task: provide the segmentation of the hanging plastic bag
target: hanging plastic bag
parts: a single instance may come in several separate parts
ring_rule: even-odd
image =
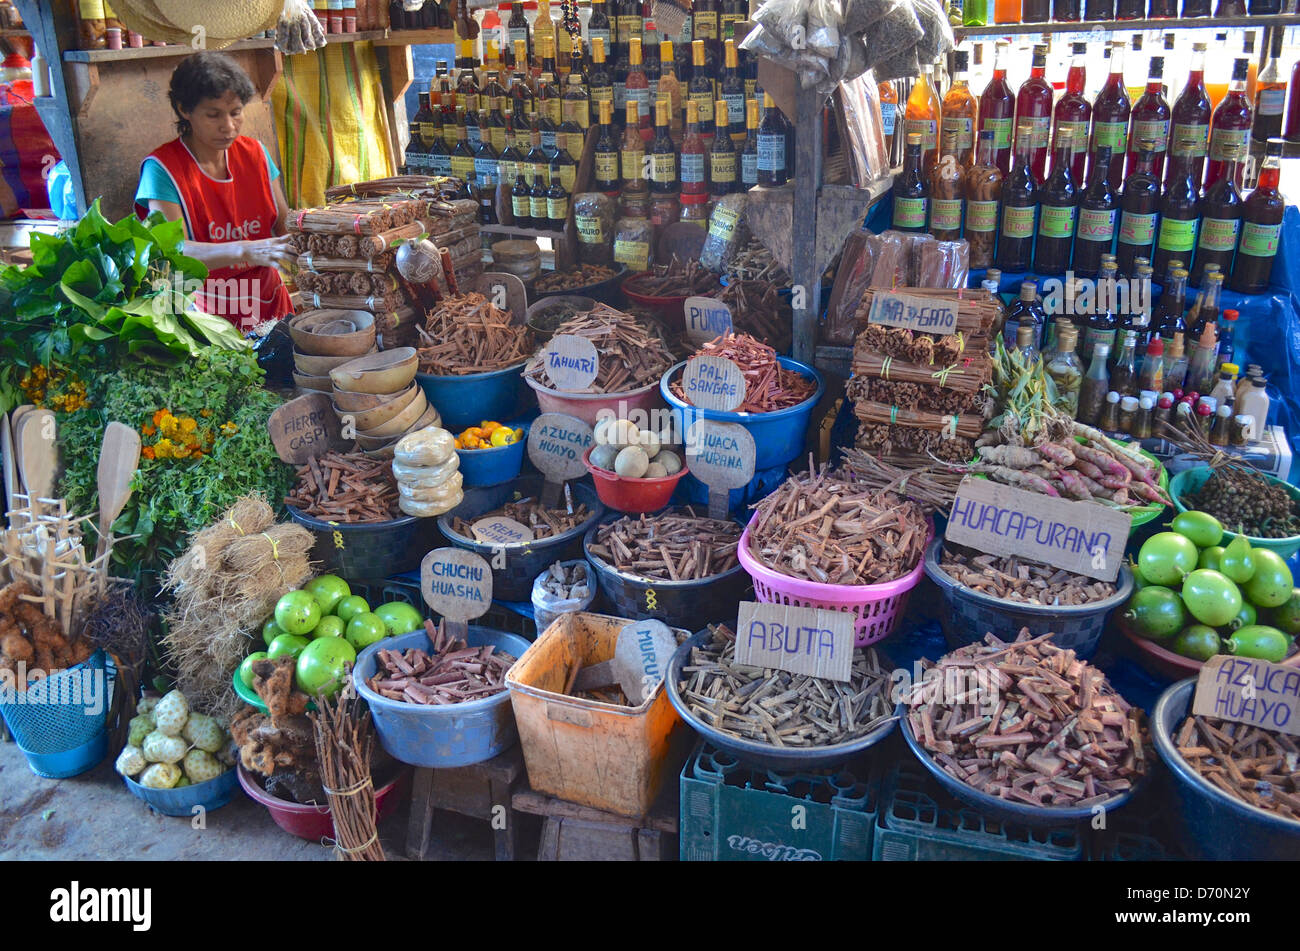
[[[594,602],[596,587],[590,566],[584,559],[553,563],[534,580],[531,597],[536,627],[539,635],[563,614],[584,611]]]

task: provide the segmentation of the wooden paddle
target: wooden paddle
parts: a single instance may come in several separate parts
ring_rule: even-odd
[[[18,406],[11,412],[9,421],[11,437],[14,449],[14,456],[15,470],[20,480],[22,471],[21,454],[21,446],[19,441],[21,421],[27,414],[36,408],[34,404],[23,404]],[[26,491],[19,483],[19,492]]]
[[[0,418],[0,452],[3,456],[3,475],[5,495],[6,514],[15,507],[15,495],[23,490],[20,483],[14,451],[14,442],[10,424],[11,414]]]
[[[52,497],[58,463],[55,416],[50,410],[34,409],[20,419],[20,431],[17,435],[19,456],[23,481],[30,500]]]
[[[97,479],[99,503],[97,558],[103,554],[107,547],[113,524],[122,511],[131,494],[130,485],[139,462],[141,451],[141,441],[139,433],[123,423],[111,421],[106,428],[97,469]]]

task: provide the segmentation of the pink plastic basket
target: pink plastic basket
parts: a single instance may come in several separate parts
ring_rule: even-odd
[[[825,584],[797,579],[774,571],[756,560],[749,552],[750,527],[746,526],[741,538],[737,552],[740,563],[752,578],[757,601],[849,612],[855,615],[855,645],[861,647],[879,642],[891,634],[905,611],[909,593],[918,583],[924,572],[924,558],[919,559],[915,568],[905,576],[894,581],[870,585],[849,585]],[[933,524],[928,535],[933,537]]]

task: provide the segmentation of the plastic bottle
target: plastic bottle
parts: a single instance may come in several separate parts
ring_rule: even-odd
[[[1231,362],[1221,364],[1217,380],[1209,394],[1219,401],[1219,405],[1224,405],[1235,400],[1236,378],[1240,368]]]
[[[1217,342],[1214,323],[1208,322],[1201,334],[1196,347],[1189,360],[1187,375],[1187,385],[1197,392],[1207,393],[1213,385],[1214,377],[1214,363],[1217,352]]]
[[[1180,389],[1184,386],[1188,367],[1188,359],[1185,353],[1185,340],[1183,334],[1179,333],[1171,337],[1163,338],[1165,351],[1163,371],[1164,385],[1171,389]]]
[[[1148,345],[1143,359],[1140,377],[1140,387],[1145,390],[1159,390],[1163,387],[1164,345],[1163,337],[1155,336]]]
[[[1217,360],[1220,365],[1235,363],[1235,349],[1233,343],[1233,338],[1240,313],[1234,309],[1225,309],[1222,313],[1218,326],[1218,337],[1219,345]]]
[[[1116,391],[1111,391],[1106,394],[1104,404],[1096,425],[1099,429],[1109,432],[1118,431],[1119,419],[1120,396]]]
[[[1261,375],[1255,375],[1248,380],[1249,385],[1241,388],[1235,406],[1238,413],[1247,414],[1253,417],[1256,422],[1256,433],[1260,432],[1267,422],[1270,405],[1270,398],[1266,391],[1267,379]]]

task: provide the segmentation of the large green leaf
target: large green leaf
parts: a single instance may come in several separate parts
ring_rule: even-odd
[[[103,305],[87,297],[66,285],[61,285],[62,294],[75,306],[82,309],[94,320],[98,321],[104,317],[105,309]]]
[[[214,346],[232,350],[247,349],[252,346],[229,321],[222,317],[213,316],[196,310],[190,309],[181,314],[181,318],[191,326],[196,336]]]

